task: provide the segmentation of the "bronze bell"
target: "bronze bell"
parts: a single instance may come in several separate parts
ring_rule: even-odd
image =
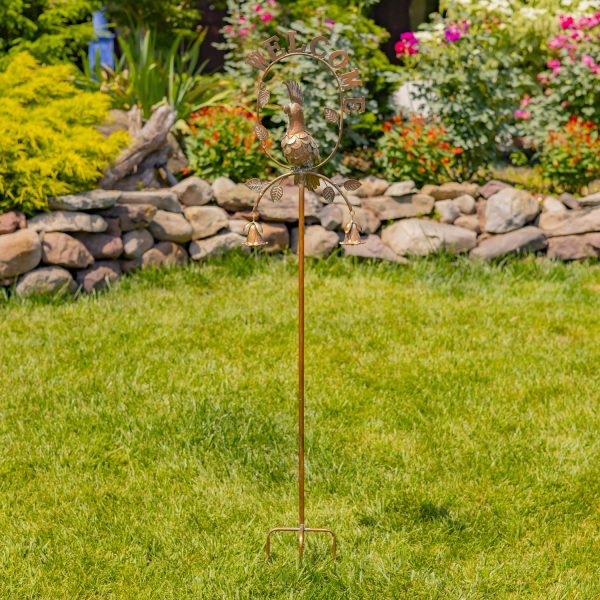
[[[246,242],[243,244],[250,247],[258,247],[266,245],[268,242],[264,241],[263,236],[263,230],[261,226],[253,220],[244,227],[244,233],[247,237]]]
[[[352,220],[344,227],[345,235],[344,240],[340,245],[358,245],[366,243],[360,239],[360,229],[357,223]]]

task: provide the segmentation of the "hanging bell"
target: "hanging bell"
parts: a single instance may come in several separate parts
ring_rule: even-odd
[[[344,227],[345,235],[344,240],[340,245],[358,245],[366,243],[360,239],[360,229],[357,223],[352,220]]]
[[[266,245],[268,242],[264,241],[263,236],[263,230],[261,226],[254,221],[252,221],[246,225],[244,229],[244,233],[247,238],[245,243],[243,244],[249,247],[258,247]]]

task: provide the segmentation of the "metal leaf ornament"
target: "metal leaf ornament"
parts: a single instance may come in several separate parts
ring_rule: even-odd
[[[257,137],[260,141],[264,143],[268,138],[269,136],[268,130],[263,126],[261,124],[257,124],[254,128],[254,131]]]
[[[327,202],[331,202],[333,201],[335,196],[335,192],[332,187],[328,186],[323,190],[322,195],[322,196]]]
[[[330,123],[337,124],[339,121],[339,116],[337,112],[331,108],[325,107],[323,113],[324,111],[324,116],[326,121]]]
[[[283,196],[283,189],[281,185],[277,184],[276,184],[271,188],[270,194],[271,200],[274,202],[280,201]]]
[[[268,102],[270,98],[270,94],[269,90],[263,88],[259,91],[258,98],[258,102],[260,107],[264,107]]]
[[[260,179],[254,178],[253,178],[246,181],[245,184],[248,188],[258,193],[262,191],[263,187],[263,183]]]
[[[354,191],[361,187],[361,182],[355,179],[348,179],[350,180],[345,181],[343,185],[344,188],[349,191]]]

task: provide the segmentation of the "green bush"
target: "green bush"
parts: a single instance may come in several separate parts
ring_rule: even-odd
[[[48,197],[92,188],[101,176],[104,169],[127,141],[127,134],[119,132],[106,139],[95,128],[105,117],[110,106],[110,98],[104,94],[79,91],[73,84],[74,68],[68,65],[42,66],[27,53],[20,53],[13,58],[5,72],[0,73],[0,205],[0,211],[17,208],[29,213],[46,209]]]
[[[189,167],[183,174],[194,174],[211,179],[221,176],[227,176],[236,181],[243,181],[247,179],[266,175],[268,168],[268,160],[254,135],[255,115],[242,107],[220,106],[222,107],[206,107],[191,116],[184,140],[186,152],[189,160]]]

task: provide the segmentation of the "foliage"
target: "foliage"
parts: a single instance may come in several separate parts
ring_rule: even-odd
[[[308,533],[303,564],[297,562],[297,536],[287,532],[273,537],[273,563],[264,565],[264,537],[270,526],[296,524],[297,261],[292,257],[229,256],[225,260],[164,272],[143,272],[121,281],[112,293],[49,305],[14,299],[0,307],[0,403],[2,446],[0,597],[7,599],[229,600],[238,598],[269,600],[598,599],[598,552],[600,485],[597,333],[600,329],[600,266],[519,260],[502,265],[477,265],[457,259],[414,260],[408,265],[364,263],[339,258],[307,263],[306,374],[307,524],[332,528],[338,534],[338,560],[329,560],[329,538]]]
[[[543,69],[537,75],[538,86],[529,94],[522,98],[519,109],[515,110],[515,116],[518,122],[520,131],[535,145],[542,143],[549,131],[561,128],[573,114],[600,124],[600,54],[599,50],[600,34],[600,11],[593,14],[581,16],[560,15],[554,25],[555,33],[548,42],[546,48],[547,61]]]
[[[75,61],[81,52],[92,38],[93,32],[91,21],[91,12],[102,4],[97,0],[3,0],[0,4],[0,55],[9,51],[13,54],[23,51],[27,51],[40,61],[46,63],[55,63],[67,61]],[[8,58],[0,60],[0,66],[6,66]]]
[[[252,177],[258,177],[266,173],[268,160],[254,135],[255,115],[242,107],[221,106],[219,107],[205,107],[190,117],[188,133],[184,138],[186,153],[189,160],[189,169],[186,174],[190,173],[211,179],[221,176],[226,176],[240,182]]]
[[[131,33],[141,30],[150,30],[156,33],[159,39],[159,46],[167,48],[178,35],[189,36],[193,31],[199,32],[196,26],[200,18],[200,12],[196,7],[197,3],[193,0],[116,0],[108,3],[107,9],[109,18],[119,26],[119,30],[127,29]]]
[[[561,189],[577,191],[581,187],[599,176],[600,172],[600,137],[598,127],[595,123],[574,116],[569,119],[566,125],[557,131],[550,131],[541,151],[539,169],[543,176],[549,179]]]
[[[103,170],[127,140],[126,134],[118,133],[106,139],[93,127],[102,122],[110,106],[110,99],[103,94],[79,91],[73,84],[74,68],[68,65],[41,66],[26,52],[13,57],[5,72],[0,73],[0,138],[2,142],[0,149],[0,210],[19,208],[28,213],[45,209],[48,197],[94,187]]]
[[[193,112],[205,106],[215,104],[223,100],[228,94],[225,83],[221,78],[201,75],[204,67],[199,61],[199,51],[205,35],[199,35],[189,47],[181,36],[177,36],[173,43],[165,50],[157,44],[157,35],[154,31],[138,32],[128,37],[119,36],[117,40],[123,54],[116,61],[115,69],[111,70],[97,65],[93,74],[86,66],[84,86],[99,89],[110,94],[116,107],[127,109],[136,104],[142,109],[144,117],[148,118],[155,107],[162,103],[167,103],[176,111],[179,118],[185,119]]]
[[[385,178],[391,181],[411,179],[418,185],[429,183],[440,183],[454,178],[453,169],[456,164],[456,159],[462,152],[462,148],[450,146],[445,128],[437,122],[413,115],[406,121],[399,117],[395,117],[383,124],[384,134],[379,140],[378,149],[375,154],[375,162]]]
[[[536,74],[545,67],[547,57],[546,38],[557,16],[563,10],[558,0],[535,0],[529,3],[518,0],[463,0],[441,4],[441,14],[434,15],[430,23],[422,25],[417,32],[406,32],[395,46],[399,56],[407,68],[403,78],[416,80],[416,102],[443,120],[453,143],[462,148],[461,171],[463,178],[472,175],[480,166],[495,161],[498,146],[510,148],[514,136],[524,131],[514,120],[519,118],[519,102],[533,93],[537,87]],[[571,80],[569,89],[565,71],[565,84],[562,101],[568,93],[580,97],[579,80]],[[571,0],[572,10],[581,11],[587,9],[590,2]]]

